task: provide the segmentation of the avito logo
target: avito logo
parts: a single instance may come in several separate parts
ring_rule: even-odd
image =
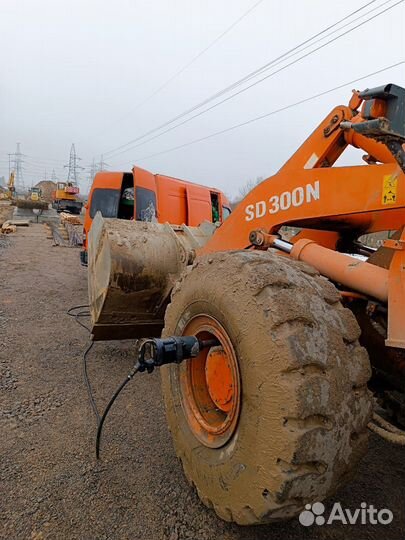
[[[327,525],[338,522],[344,525],[365,524],[376,524],[389,525],[393,520],[393,514],[391,510],[387,509],[377,509],[372,505],[362,502],[359,508],[352,510],[345,508],[338,502],[334,504],[328,516],[325,516],[325,507],[323,503],[319,502],[306,505],[304,510],[300,513],[299,518],[300,523],[305,526],[319,525],[317,526]]]

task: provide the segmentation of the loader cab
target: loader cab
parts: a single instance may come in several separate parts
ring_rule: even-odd
[[[119,219],[125,219],[129,220],[134,219],[135,210],[134,209],[135,202],[133,174],[129,173],[124,173],[123,175],[118,204],[118,209],[116,215],[110,217],[116,217]]]
[[[154,222],[161,221],[158,217],[158,210],[159,200],[157,189],[156,175],[153,174],[139,167],[134,167],[133,172],[135,200],[135,219],[138,221],[143,221]]]
[[[102,213],[103,217],[117,217],[120,195],[120,191],[115,189],[107,188],[95,188],[89,201],[89,215],[92,221],[98,211]]]
[[[145,187],[151,188],[150,179],[137,178],[137,185],[135,185],[134,176],[135,172],[115,172],[101,171],[95,175],[86,206],[86,211],[83,230],[83,249],[80,255],[82,263],[86,265],[87,259],[87,237],[94,218],[98,211],[106,218],[114,218],[128,220],[136,220],[153,221],[156,217],[156,193],[151,189],[145,189]]]
[[[41,189],[37,187],[33,187],[29,189],[29,194],[31,201],[39,201],[41,197],[42,193]]]
[[[135,219],[139,221],[144,221],[153,222],[157,221],[157,208],[156,193],[152,190],[135,186],[136,212]]]
[[[157,174],[156,177],[156,188],[158,203],[158,221],[163,223],[167,222],[180,225],[183,224],[193,227],[197,227],[205,221],[213,223],[222,223],[229,215],[231,211],[229,202],[223,193],[216,189],[175,178]]]
[[[221,223],[225,221],[230,215],[232,211],[231,206],[229,201],[223,193],[219,191],[210,191],[211,207],[212,223]]]
[[[225,221],[230,215],[232,213],[231,206],[228,200],[226,198],[223,202],[222,207],[222,221]]]
[[[97,212],[101,213],[103,217],[114,218],[118,218],[119,208],[123,212],[123,205],[120,205],[123,187],[129,183],[133,185],[131,173],[111,172],[101,171],[95,175],[88,197],[85,207],[85,215],[83,229],[83,249],[80,253],[80,259],[83,264],[87,264],[87,237],[91,227],[92,222]]]
[[[121,190],[118,208],[117,218],[122,219],[142,221],[157,221],[157,207],[156,194],[154,190],[154,181],[145,183],[139,181],[138,175],[128,173],[124,173]]]
[[[91,223],[97,212],[101,213],[103,217],[130,220],[134,219],[148,221],[157,216],[157,200],[154,188],[154,176],[146,171],[137,171],[133,173],[123,172],[108,172],[102,171],[95,176],[88,198],[84,227],[87,234],[91,226]]]
[[[221,223],[227,219],[231,213],[231,206],[228,200],[223,193],[215,191],[210,191],[211,207],[212,223]]]
[[[132,172],[112,172],[102,171],[96,174],[88,198],[83,230],[83,250],[80,255],[82,263],[86,265],[87,257],[87,236],[96,213],[100,212],[104,218],[112,218],[163,223],[167,222],[176,225],[198,226],[204,221],[209,221],[213,223],[222,223],[231,213],[229,202],[221,191],[182,180],[161,175],[156,175],[138,167],[134,167]]]
[[[219,193],[210,191],[211,207],[211,214],[212,222],[215,223],[220,221],[221,214],[220,212],[220,208]]]

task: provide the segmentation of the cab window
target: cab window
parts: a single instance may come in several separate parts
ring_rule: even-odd
[[[214,192],[210,192],[211,204],[212,220],[213,224],[220,221],[219,206],[219,197],[218,193]]]
[[[110,189],[106,189],[96,188],[93,192],[91,199],[90,213],[90,217],[93,219],[96,213],[100,211],[103,217],[112,218],[117,217],[118,213],[118,209],[120,196],[120,190]]]
[[[157,220],[156,201],[156,195],[154,191],[144,188],[136,187],[135,191],[136,213],[136,220],[141,221],[146,221],[153,222]]]
[[[231,209],[229,207],[223,206],[222,207],[222,218],[224,222],[228,217],[229,217],[231,213]]]
[[[120,219],[125,219],[129,220],[134,219],[134,192],[133,173],[124,173],[122,183],[121,190],[121,194],[117,217]]]

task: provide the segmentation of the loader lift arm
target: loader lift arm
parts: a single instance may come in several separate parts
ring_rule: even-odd
[[[400,230],[405,224],[405,184],[403,144],[405,140],[405,90],[395,85],[386,86],[360,92],[354,92],[348,107],[336,107],[325,119],[278,173],[264,181],[251,191],[229,218],[201,249],[200,254],[230,249],[246,248],[251,244],[250,235],[257,232],[272,235],[276,234],[284,224],[304,228],[299,237],[324,241],[326,237],[315,234],[317,230],[329,231],[336,248],[341,244],[349,245],[363,234],[389,230]],[[405,313],[401,306],[405,305],[405,228],[400,238],[394,243],[387,241],[384,245],[395,252],[385,279],[388,284],[388,332],[386,345],[405,348]],[[349,145],[366,150],[365,166],[331,167]],[[343,273],[337,274],[342,280],[336,280],[336,267],[339,257],[331,251],[326,267],[322,264],[322,273],[331,279],[345,284]],[[346,268],[354,265],[347,256]],[[381,282],[375,281],[376,288]]]
[[[342,235],[349,229],[359,234],[398,229],[404,222],[405,195],[404,174],[398,161],[377,134],[372,138],[361,133],[358,128],[371,122],[362,114],[369,114],[377,108],[377,101],[384,103],[383,100],[364,101],[361,95],[374,96],[376,91],[369,90],[362,93],[354,91],[349,106],[339,106],[333,109],[297,151],[275,175],[265,180],[252,190],[239,205],[230,217],[203,247],[199,253],[220,251],[224,249],[240,249],[249,245],[249,235],[251,230],[262,229],[271,234],[277,232],[282,225],[291,225],[321,230],[336,230]],[[332,167],[349,145],[366,150],[366,166]],[[384,187],[390,181],[396,185],[394,197],[384,199]],[[402,115],[402,136],[405,142],[405,119]],[[397,99],[405,102],[405,89]],[[380,102],[378,112],[382,113],[384,109]],[[362,111],[357,110],[363,102]],[[386,85],[388,89],[394,85]]]

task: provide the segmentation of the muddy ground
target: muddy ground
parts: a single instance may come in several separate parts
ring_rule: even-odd
[[[125,389],[107,421],[101,461],[97,463],[94,454],[95,425],[83,382],[81,357],[88,336],[65,312],[72,306],[87,303],[86,270],[80,266],[77,249],[52,247],[41,224],[32,226],[0,240],[0,514],[0,538],[9,539],[164,539],[168,540],[191,539],[261,540],[274,539],[403,539],[405,535],[405,472],[404,449],[392,447],[377,438],[372,438],[368,456],[363,462],[354,481],[325,504],[329,510],[335,500],[354,511],[364,501],[379,508],[390,508],[394,514],[392,525],[331,525],[304,527],[296,520],[271,526],[243,528],[223,522],[201,504],[192,488],[187,484],[173,450],[165,421],[158,374],[140,376]],[[102,407],[133,364],[133,343],[97,343],[91,352],[89,369],[98,402]]]

